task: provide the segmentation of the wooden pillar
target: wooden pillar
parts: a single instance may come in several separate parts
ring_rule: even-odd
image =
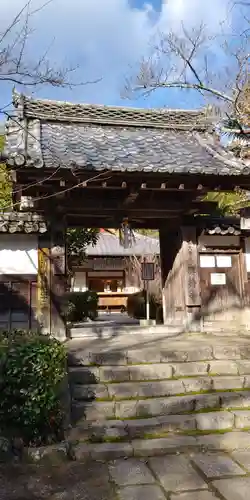
[[[192,226],[180,226],[174,229],[165,227],[160,229],[161,264],[162,270],[163,303],[164,323],[176,323],[186,325],[192,320],[199,317],[200,305],[200,285],[198,267],[198,252],[196,240],[196,228]]]
[[[182,241],[180,229],[161,228],[159,232],[160,238],[161,263],[162,273],[163,305],[163,309],[164,323],[169,323],[176,322],[181,323],[185,322],[186,313],[185,308],[184,285],[183,263],[181,259]]]
[[[42,333],[51,334],[50,309],[51,309],[50,304],[51,275],[50,250],[50,233],[45,233],[43,234],[39,234],[38,239],[38,267],[37,290],[37,319]]]
[[[201,301],[200,286],[199,263],[197,236],[197,231],[195,226],[182,226],[181,228],[183,244],[182,246],[183,252],[182,257],[184,264],[185,282],[185,303],[188,322],[194,322],[192,321],[200,322],[200,315]]]
[[[59,217],[50,221],[50,231],[43,235],[39,235],[38,244],[38,272],[37,305],[37,317],[43,333],[50,334],[61,340],[66,339],[66,326],[63,315],[64,299],[67,286],[66,246],[65,241],[65,229],[64,220]]]
[[[66,325],[63,314],[65,295],[67,288],[67,275],[66,252],[66,232],[65,219],[59,215],[51,222],[51,265],[50,269],[51,291],[51,315],[50,319],[51,323],[51,334],[60,340],[64,340],[66,337]]]
[[[242,286],[242,296],[243,306],[245,307],[249,307],[250,305],[250,298],[249,291],[250,287],[249,286],[248,275],[246,259],[247,248],[246,243],[246,237],[243,233],[240,238],[240,253],[239,257],[240,261],[240,279]]]

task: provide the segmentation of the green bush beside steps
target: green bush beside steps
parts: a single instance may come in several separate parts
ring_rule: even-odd
[[[0,332],[0,434],[10,439],[20,438],[25,445],[38,445],[51,443],[63,439],[63,426],[64,416],[61,405],[61,388],[66,372],[66,352],[63,344],[51,337],[37,333],[20,331]]]
[[[83,292],[67,292],[65,299],[65,321],[72,323],[81,322],[89,318],[93,320],[97,318],[98,312],[98,294],[94,292],[88,291]]]
[[[127,311],[129,316],[138,319],[144,319],[146,316],[146,291],[141,291],[136,293],[135,293],[128,296],[127,305]],[[157,323],[163,323],[163,315],[162,304],[153,296],[155,295],[150,295],[149,299],[150,303],[150,319],[155,319]]]

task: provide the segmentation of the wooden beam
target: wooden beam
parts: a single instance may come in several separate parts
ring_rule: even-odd
[[[128,195],[125,199],[123,203],[124,206],[126,206],[135,202],[137,199],[139,195],[139,192],[138,191],[136,192],[137,191],[133,192],[133,191],[128,194]]]
[[[194,198],[198,191],[202,193],[214,190],[218,191],[229,190],[233,190],[234,186],[231,182],[230,178],[219,177],[216,184],[215,179],[207,178],[200,181],[199,177],[186,179],[185,182],[180,182],[181,178],[172,178],[161,181],[161,177],[147,180],[146,173],[139,181],[138,177],[127,179],[123,173],[123,177],[115,177],[109,180],[98,179],[94,182],[88,182],[88,178],[83,179],[62,177],[62,172],[59,178],[56,175],[51,178],[47,177],[43,170],[42,175],[40,171],[35,175],[27,177],[24,174],[20,175],[18,171],[15,172],[18,184],[22,185],[27,196],[33,196],[36,189],[41,193],[54,193],[59,189],[59,185],[63,189],[63,180],[68,190],[73,188],[74,194],[83,189],[92,193],[99,191],[110,190],[117,192],[118,197],[121,190],[127,189],[131,191],[139,188],[141,192],[145,191],[158,192],[177,192],[190,193]],[[248,189],[250,186],[250,181],[244,180],[245,186],[237,176],[237,186]],[[79,187],[75,189],[76,184],[79,183]],[[32,187],[28,187],[30,183]]]
[[[69,208],[64,212],[68,215],[75,216],[79,217],[83,219],[88,218],[99,220],[103,218],[107,218],[111,219],[115,218],[121,220],[126,217],[131,220],[134,219],[138,219],[149,220],[153,219],[160,220],[166,220],[170,217],[181,217],[193,213],[198,213],[200,212],[199,208],[187,209],[188,210],[172,209],[159,210],[151,209],[145,212],[145,209],[135,209],[129,206],[125,206],[127,207],[116,209],[118,210],[103,208],[102,210],[90,208],[86,209],[78,209],[78,210],[74,207]],[[211,212],[211,207],[207,207],[201,213],[210,214]]]
[[[98,220],[90,217],[82,219],[81,217],[73,215],[67,215],[67,227],[82,227],[89,228],[100,227],[100,222],[102,226],[101,227],[112,228],[116,229],[119,228],[121,221],[120,219],[103,218]],[[138,228],[143,229],[157,229],[161,225],[165,225],[165,220],[149,219],[150,220],[140,219],[141,220],[136,219],[131,222],[134,229]],[[178,217],[168,217],[169,225],[172,221],[172,226],[176,227],[178,223],[179,219]]]
[[[101,197],[94,198],[90,196],[86,197],[87,196],[82,197],[74,193],[74,197],[65,198],[62,204],[64,213],[71,212],[86,214],[92,213],[101,216],[103,212],[114,215],[118,211],[123,212],[125,211],[137,213],[137,212],[142,213],[144,217],[150,216],[152,214],[162,213],[165,215],[176,212],[178,213],[187,214],[191,212],[210,213],[213,211],[216,206],[216,202],[205,202],[201,200],[197,200],[193,201],[189,198],[183,198],[177,199],[172,198],[155,196],[155,199],[151,199],[147,196],[142,198],[135,192],[130,193],[123,199],[115,197]],[[35,207],[37,210],[41,209],[46,210],[49,202],[45,199],[41,199],[36,202]]]
[[[75,214],[83,217],[88,217],[91,215],[96,218],[103,217],[113,217],[118,216],[121,218],[127,217],[129,218],[134,217],[138,217],[146,219],[149,218],[166,218],[172,214],[182,214],[181,210],[174,209],[162,210],[152,210],[146,211],[143,209],[136,209],[128,207],[121,208],[116,210],[112,209],[103,208],[102,210],[96,209],[90,208],[92,209],[77,209],[73,207],[66,209],[65,211],[66,214]]]
[[[114,213],[114,215],[116,211],[122,211],[127,210],[137,212],[142,212],[146,215],[152,213],[152,211],[157,212],[155,213],[162,212],[166,213],[177,212],[184,212],[188,209],[192,207],[200,208],[201,206],[190,203],[173,203],[175,202],[167,203],[150,203],[146,204],[146,202],[142,203],[138,202],[133,203],[133,206],[127,206],[124,209],[124,204],[122,200],[119,204],[117,199],[112,200],[89,200],[83,199],[81,203],[75,202],[74,204],[72,200],[64,200],[63,206],[65,213],[72,211],[82,213],[97,213],[101,215],[103,211],[110,213]],[[43,202],[43,200],[38,201],[37,205],[42,207],[47,205],[46,198]]]
[[[200,174],[193,174],[189,173],[185,174],[152,172],[110,172],[106,171],[107,175],[110,175],[112,179],[112,185],[116,184],[121,186],[122,182],[141,185],[145,184],[152,189],[160,189],[161,183],[166,183],[169,189],[177,188],[181,184],[185,184],[185,190],[197,190],[197,185],[202,185],[207,192],[215,189],[220,190],[233,190],[236,178],[235,177]],[[84,169],[77,169],[76,173],[69,169],[59,169],[58,172],[54,169],[41,169],[25,167],[16,170],[17,182],[25,186],[33,182],[43,181],[53,175],[52,179],[58,182],[63,177],[67,186],[76,181],[81,182],[88,180],[95,175],[94,171],[87,171]],[[237,185],[243,189],[250,189],[250,177],[246,175],[237,176]],[[101,178],[99,182],[101,183]]]

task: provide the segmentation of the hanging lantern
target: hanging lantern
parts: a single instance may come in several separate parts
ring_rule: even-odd
[[[124,218],[119,229],[119,235],[120,245],[124,247],[126,249],[132,247],[132,246],[135,242],[135,236],[127,218]]]

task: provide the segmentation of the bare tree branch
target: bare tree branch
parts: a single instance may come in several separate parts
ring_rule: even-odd
[[[139,69],[136,75],[128,78],[125,84],[125,97],[130,97],[139,92],[145,96],[158,89],[165,89],[176,88],[197,91],[205,97],[215,98],[217,102],[225,103],[227,111],[237,114],[243,111],[239,109],[242,94],[245,88],[249,83],[249,52],[249,34],[246,29],[241,34],[237,33],[212,35],[208,32],[203,22],[196,28],[189,30],[182,24],[182,30],[179,34],[175,32],[161,33],[158,42],[148,58],[143,58],[139,65]],[[220,62],[220,59],[224,62],[224,68]]]
[[[33,62],[28,56],[27,43],[33,30],[30,27],[33,16],[50,4],[54,0],[47,0],[37,8],[32,9],[33,0],[28,0],[0,36],[0,82],[8,82],[19,85],[30,87],[47,84],[56,87],[70,87],[82,85],[86,85],[98,82],[101,79],[94,79],[93,81],[75,82],[71,77],[74,72],[80,67],[77,66],[56,67],[48,58],[48,54],[51,44],[48,47],[44,53]]]
[[[227,95],[215,89],[206,86],[202,84],[189,83],[185,83],[180,81],[160,82],[156,82],[152,81],[147,87],[144,85],[139,85],[135,86],[135,90],[142,90],[148,88],[152,90],[154,90],[158,88],[173,88],[192,89],[197,90],[203,92],[207,92],[212,94],[215,96],[232,103],[234,102],[234,98]]]
[[[30,4],[30,0],[24,5],[24,6],[17,14],[12,21],[1,35],[0,40],[0,46],[9,33],[11,32],[15,25],[19,23],[22,15]]]

